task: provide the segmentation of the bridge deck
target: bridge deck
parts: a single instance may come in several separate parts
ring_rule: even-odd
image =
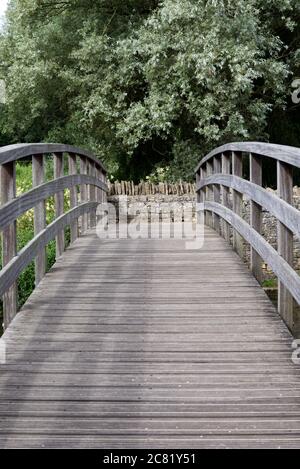
[[[291,361],[291,337],[265,294],[239,259],[214,232],[207,230],[205,246],[201,251],[186,251],[184,241],[100,241],[92,232],[81,238],[69,249],[45,278],[24,309],[15,319],[5,335],[8,347],[7,362],[0,366],[0,447],[4,447],[149,448],[193,448],[300,447],[300,371]]]

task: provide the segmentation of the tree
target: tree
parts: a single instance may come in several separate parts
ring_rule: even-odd
[[[5,122],[1,129],[14,141],[58,140],[88,147],[100,156],[116,176],[138,179],[147,175],[157,166],[168,166],[170,178],[192,177],[193,168],[199,158],[216,145],[234,140],[268,140],[299,145],[299,107],[295,108],[290,98],[292,78],[299,74],[299,21],[300,6],[298,0],[234,0],[230,1],[200,0],[164,0],[160,2],[145,0],[65,0],[14,0],[11,5],[6,33],[1,41],[2,73],[7,83],[8,97]]]

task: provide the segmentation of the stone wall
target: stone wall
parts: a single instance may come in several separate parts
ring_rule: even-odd
[[[160,217],[164,217],[164,212],[166,209],[166,204],[173,204],[173,212],[172,217],[173,221],[178,221],[185,207],[185,219],[188,219],[195,218],[195,197],[192,193],[183,195],[169,195],[158,193],[150,195],[144,195],[128,196],[127,198],[128,212],[131,216],[133,204],[138,204],[145,209],[142,212],[142,217],[147,218],[150,207],[154,205],[154,209],[157,214],[161,213]],[[263,215],[263,235],[268,242],[276,249],[277,247],[277,222],[275,218],[264,210]],[[298,239],[295,239],[295,254],[294,258],[295,262],[294,268],[300,271],[300,243]],[[294,206],[300,210],[300,188],[296,187],[294,189]],[[244,202],[243,217],[249,222],[250,208],[250,202],[246,200]],[[108,198],[110,202],[117,206],[119,206],[120,196],[115,195]],[[245,260],[249,265],[250,261],[250,248],[246,244],[245,249]],[[272,272],[268,271],[268,266],[265,265],[265,278],[267,279],[272,277]]]
[[[114,195],[108,197],[108,201],[118,208],[117,213],[120,207],[120,201],[127,201],[127,210],[129,215],[129,219],[135,215],[137,208],[140,213],[139,218],[143,220],[144,219],[150,220],[150,209],[154,214],[163,218],[167,217],[170,213],[169,207],[171,204],[171,221],[181,221],[186,220],[190,221],[194,219],[196,214],[195,199],[195,195],[190,194],[180,195],[168,195],[157,193],[158,194],[148,195],[126,196],[126,198]]]

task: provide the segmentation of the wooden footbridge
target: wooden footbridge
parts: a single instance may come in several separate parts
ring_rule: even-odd
[[[300,168],[300,149],[257,143],[240,143],[219,148],[203,159],[196,171],[199,209],[205,210],[205,239],[203,247],[197,250],[187,249],[186,240],[99,239],[95,232],[97,206],[106,200],[106,171],[102,164],[87,152],[66,145],[16,145],[0,149],[1,189],[0,229],[3,235],[3,266],[0,276],[0,294],[3,298],[5,333],[1,341],[0,372],[0,448],[300,448],[300,367],[292,361],[292,331],[296,320],[293,303],[300,303],[300,279],[293,268],[293,235],[300,236],[300,213],[292,206],[293,168]],[[34,259],[36,272],[36,290],[17,315],[17,278]],[[30,243],[17,253],[17,218],[34,207],[35,236]],[[279,278],[279,304],[277,312],[261,287],[263,259]],[[16,197],[15,162],[24,159],[32,161],[33,189]],[[278,219],[278,250],[271,247],[261,235],[263,209],[268,211]],[[266,158],[277,161],[278,191],[277,195],[262,188],[262,169]],[[46,275],[46,245],[56,238],[57,262]],[[45,200],[55,196],[56,220],[46,225]],[[251,272],[240,258],[245,241],[251,248]],[[45,160],[54,157],[54,179],[45,181]],[[242,217],[242,197],[250,198],[251,210],[249,223]],[[64,229],[70,225],[71,246],[64,250]],[[70,211],[64,212],[64,192],[68,188],[70,196]],[[250,164],[250,177],[244,178],[243,166]]]

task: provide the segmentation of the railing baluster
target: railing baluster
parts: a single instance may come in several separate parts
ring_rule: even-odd
[[[1,166],[0,172],[1,176],[0,180],[1,192],[1,204],[3,205],[16,197],[16,185],[15,162],[11,162]],[[17,254],[17,239],[16,222],[14,222],[3,231],[2,236],[2,260],[3,266],[7,265]],[[8,291],[3,295],[3,311],[4,315],[3,322],[4,329],[6,329],[17,313],[17,285],[15,282]]]
[[[226,153],[222,153],[222,173],[226,175],[226,174],[230,174],[231,170],[231,159],[230,154]],[[230,208],[230,190],[227,186],[222,186],[222,203],[225,207]],[[230,225],[224,220],[222,224],[223,226],[223,235],[225,240],[229,243],[230,243]]]
[[[279,161],[277,163],[277,188],[279,197],[292,205],[293,203],[293,167],[287,164]],[[293,330],[294,324],[294,304],[292,296],[284,285],[279,281],[278,292],[278,306],[279,312],[290,329]],[[278,253],[287,261],[289,265],[293,266],[293,233],[286,227],[282,223],[278,222]]]
[[[221,202],[221,194],[220,185],[216,184],[214,184],[213,189],[213,194],[214,202],[219,203]],[[214,156],[213,163],[214,174],[220,174],[221,172],[221,160],[219,155],[215,157]],[[220,218],[217,214],[213,214],[213,227],[220,235],[221,226],[220,222]]]
[[[107,175],[105,171],[104,173],[101,169],[101,179],[104,184],[107,184]],[[107,192],[103,191],[102,190],[102,194],[103,202],[105,203],[107,202],[107,198],[108,196]]]
[[[206,187],[200,190],[200,202],[204,204],[207,199],[207,189]],[[200,180],[202,180],[206,178],[207,171],[206,166],[206,164],[200,167]],[[206,225],[208,224],[207,213],[207,212],[208,211],[204,210],[203,218],[204,220],[204,224]]]
[[[45,174],[44,159],[44,155],[32,155],[32,173],[33,187],[39,186],[45,182]],[[45,229],[46,225],[46,214],[45,201],[42,201],[35,206],[34,211],[34,232],[35,236]],[[35,260],[35,284],[37,287],[45,275],[46,269],[46,250],[44,247],[37,256]]]
[[[205,201],[205,189],[202,188],[199,192],[198,190],[199,198],[199,203],[204,203]],[[198,173],[199,177],[199,182],[205,178],[205,169],[202,167],[201,167]]]
[[[77,174],[77,159],[76,154],[70,153],[68,156],[69,175],[73,175]],[[78,204],[78,199],[77,186],[74,186],[70,188],[70,209],[75,208]],[[70,229],[71,233],[71,244],[75,242],[78,237],[78,220],[75,220],[71,225]]]
[[[54,178],[56,179],[64,176],[64,168],[63,153],[54,153]],[[60,217],[64,212],[64,192],[60,192],[55,195],[55,210],[56,218]],[[56,236],[56,258],[59,258],[63,254],[65,247],[65,239],[64,230]]]
[[[81,155],[80,160],[80,174],[84,175],[87,174],[87,158]],[[81,204],[87,202],[87,185],[83,184],[80,189],[81,197]],[[82,217],[81,225],[82,233],[86,232],[88,228],[88,215],[84,214]]]
[[[213,175],[214,170],[213,169],[213,163],[210,161],[208,161],[206,165],[207,166],[206,175],[207,177]],[[207,222],[206,222],[208,226],[212,228],[213,226],[213,216],[212,212],[207,211],[206,218]],[[211,185],[207,187],[206,200],[211,201],[213,201],[213,189]]]
[[[250,181],[255,184],[262,186],[262,158],[254,154],[250,154]],[[262,232],[262,207],[252,200],[250,203],[250,221],[251,227],[257,231],[260,235]],[[263,275],[262,266],[263,262],[261,258],[252,246],[251,249],[251,269],[254,276],[260,284],[263,280]]]
[[[242,153],[232,152],[232,172],[234,176],[243,177],[243,172]],[[239,255],[243,260],[244,254],[244,246],[243,239],[236,230],[233,230],[233,245],[234,249]],[[239,191],[233,190],[233,212],[240,216],[242,215],[242,210],[243,196]]]
[[[96,189],[94,185],[89,185],[89,200],[92,201],[96,201]],[[90,214],[90,227],[93,228],[96,226],[96,212],[94,211],[93,210]],[[90,165],[90,176],[95,177],[96,177],[96,170],[95,163],[90,162],[89,167]]]
[[[103,192],[102,189],[98,188],[97,189],[97,201],[100,203],[104,202]],[[103,174],[101,168],[97,167],[96,166],[96,170],[97,178],[100,180],[98,181],[103,181]]]

